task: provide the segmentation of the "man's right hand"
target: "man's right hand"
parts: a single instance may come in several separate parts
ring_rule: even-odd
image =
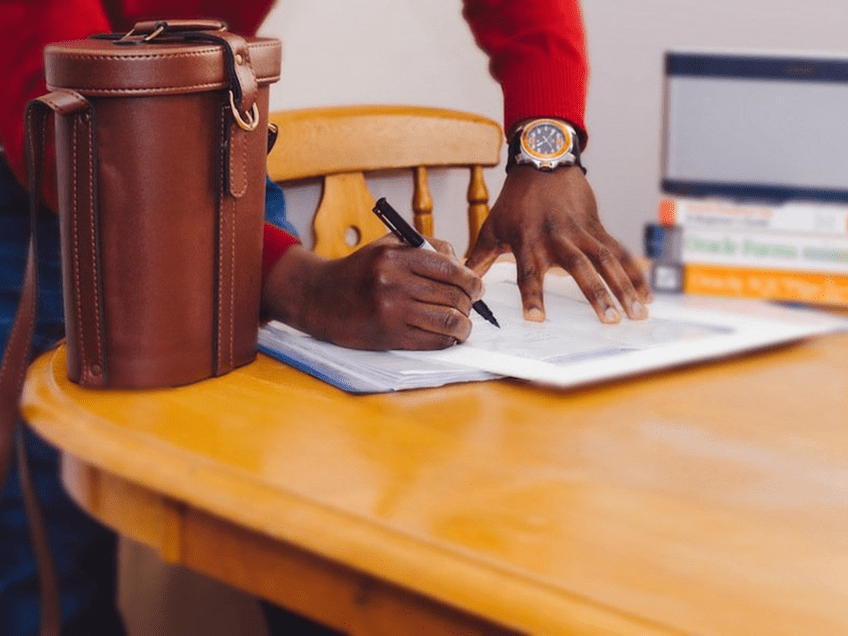
[[[437,240],[430,241],[439,253],[404,246],[390,235],[371,243],[342,259],[326,260],[299,245],[291,247],[275,265],[266,278],[263,289],[263,303],[267,315],[320,339],[351,348],[377,350],[402,349],[420,350],[444,348],[466,340],[471,330],[470,312],[472,303],[482,296],[483,286],[480,277],[459,262],[448,244]]]

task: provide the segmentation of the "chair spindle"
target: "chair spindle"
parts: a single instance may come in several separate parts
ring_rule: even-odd
[[[418,166],[414,168],[414,186],[412,207],[414,214],[414,224],[417,230],[423,235],[429,237],[433,237],[433,215],[432,217],[433,203],[429,187],[427,167],[422,166]]]

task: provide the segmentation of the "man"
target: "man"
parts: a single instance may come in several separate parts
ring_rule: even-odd
[[[649,289],[635,262],[605,230],[599,221],[594,196],[578,160],[587,138],[583,121],[587,75],[583,27],[577,0],[464,0],[464,13],[481,47],[489,54],[492,72],[504,90],[505,126],[510,143],[510,164],[504,185],[465,267],[449,255],[406,248],[385,238],[340,261],[326,261],[309,252],[289,233],[269,225],[265,231],[263,301],[269,313],[319,337],[348,346],[371,348],[438,348],[466,339],[470,330],[469,310],[483,289],[479,278],[498,255],[511,250],[516,256],[524,313],[529,320],[544,320],[542,280],[549,266],[560,265],[571,273],[603,322],[619,321],[619,305],[630,319],[644,318]],[[5,150],[0,167],[0,346],[5,345],[20,283],[26,235],[22,115],[26,101],[44,92],[41,51],[48,42],[82,38],[98,32],[126,31],[139,19],[216,17],[227,21],[232,31],[246,35],[256,31],[270,7],[270,0],[235,2],[227,0],[11,0],[2,4],[0,19],[0,77],[4,78],[4,99],[0,101],[0,142]],[[114,536],[80,513],[65,496],[58,479],[56,453],[29,433],[26,439],[50,531],[62,586],[65,634],[120,634],[122,629],[114,605]],[[36,633],[38,600],[35,567],[27,542],[15,471],[4,486],[0,508],[0,625],[12,636]],[[60,282],[55,218],[47,212],[41,220],[42,275],[37,339],[48,345],[61,322]],[[297,618],[271,612],[272,627],[304,633],[305,627],[292,627]],[[373,295],[342,295],[364,284],[376,290]],[[342,305],[350,309],[343,319],[322,307]],[[550,132],[553,146],[541,147]]]

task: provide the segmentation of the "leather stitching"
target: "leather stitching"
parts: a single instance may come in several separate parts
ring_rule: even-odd
[[[196,57],[220,53],[220,47],[205,47],[190,51],[166,53],[146,53],[138,55],[133,55],[125,53],[121,54],[98,54],[94,53],[88,54],[83,53],[62,55],[63,59],[85,60],[98,61],[118,60],[122,61],[127,60],[168,59],[177,59],[189,57]]]
[[[234,369],[234,354],[235,292],[236,231],[236,200],[232,199],[231,209],[232,207],[231,232],[231,252],[230,273],[229,288],[230,286],[229,327],[229,339],[230,343],[229,350],[229,369]]]
[[[96,363],[100,365],[102,375],[103,367],[103,350],[101,338],[100,301],[99,293],[100,273],[98,265],[96,240],[97,236],[96,218],[94,213],[95,207],[95,195],[94,188],[95,184],[94,171],[94,151],[93,128],[90,115],[84,114],[81,119],[87,131],[89,180],[88,185],[88,209],[90,224],[91,257],[92,271],[92,289],[94,304],[94,316],[96,337],[95,341],[96,349]]]
[[[161,86],[138,88],[131,88],[109,89],[90,87],[74,87],[74,90],[94,94],[99,94],[103,95],[108,94],[141,93],[151,91],[170,91],[215,88],[222,88],[226,86],[226,82],[208,82],[196,84],[172,86],[167,85]]]
[[[220,89],[227,88],[228,84],[223,81],[212,82],[193,84],[168,85],[137,88],[126,87],[128,88],[109,89],[100,87],[87,87],[76,86],[72,89],[90,95],[111,95],[134,94],[165,94],[173,92],[200,91],[207,89]],[[280,76],[275,74],[275,76],[257,77],[257,83],[260,87],[278,80]],[[48,88],[56,88],[49,85]]]
[[[78,119],[74,118],[72,125],[72,150],[71,154],[72,160],[71,184],[72,202],[70,213],[71,227],[71,238],[73,245],[73,266],[75,310],[77,324],[76,330],[79,343],[78,350],[80,358],[80,371],[81,377],[87,376],[87,368],[88,370],[84,332],[82,325],[82,298],[80,278],[80,258],[79,253],[78,214],[79,206],[78,197],[77,152],[77,137]]]
[[[244,136],[242,147],[242,175],[243,173],[242,182],[242,188],[238,196],[244,195],[248,188],[248,149],[249,141],[246,136],[248,134],[244,131],[245,138]]]
[[[230,136],[230,148],[229,187],[229,192],[233,197],[238,198],[242,197],[246,192],[248,188],[248,171],[247,167],[248,155],[248,139],[246,138],[249,133],[240,130],[236,130],[233,126]],[[241,179],[239,190],[234,189],[234,172],[233,163],[235,159],[233,150],[237,142],[241,149]]]
[[[220,168],[218,215],[218,236],[217,241],[218,263],[217,300],[217,337],[216,374],[220,372],[222,351],[223,301],[222,295],[224,276],[223,270],[224,266],[223,251],[221,247],[221,241],[223,236],[225,195],[226,185],[226,161],[223,156],[219,167]],[[223,143],[226,138],[226,117],[223,113],[220,119],[220,129],[219,133],[223,151],[227,149]]]

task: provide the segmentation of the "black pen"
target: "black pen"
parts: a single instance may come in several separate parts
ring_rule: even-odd
[[[384,198],[380,198],[372,210],[378,216],[391,232],[403,242],[413,247],[436,251],[432,245],[408,223],[398,213]],[[499,328],[499,324],[490,309],[481,299],[472,304],[472,308],[490,323]]]

